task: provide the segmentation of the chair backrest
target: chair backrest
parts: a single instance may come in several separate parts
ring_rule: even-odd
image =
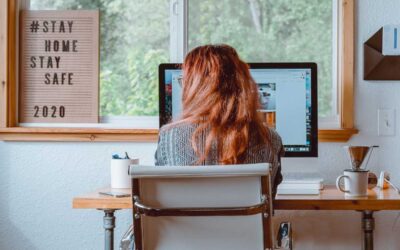
[[[211,166],[144,166],[132,165],[129,171],[132,179],[133,215],[136,249],[154,250],[207,249],[227,249],[231,250],[254,249],[268,249],[272,244],[272,226],[271,222],[272,204],[269,163],[258,164]]]

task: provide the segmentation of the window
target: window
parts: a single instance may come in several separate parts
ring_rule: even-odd
[[[237,1],[234,5],[228,0],[204,0],[202,1],[190,1],[188,16],[189,22],[188,37],[189,49],[208,43],[226,43],[235,47],[242,58],[249,62],[314,62],[318,64],[319,116],[325,118],[337,113],[334,100],[336,96],[332,76],[336,74],[332,66],[336,59],[333,52],[338,40],[333,41],[337,31],[333,29],[334,19],[337,15],[337,1],[291,0],[259,0]]]
[[[130,127],[147,127],[158,128],[158,77],[157,70],[159,64],[169,62],[169,19],[170,5],[169,0],[151,0],[147,1],[137,0],[99,0],[95,1],[79,0],[30,0],[30,10],[99,9],[101,13],[100,28],[101,39],[100,58],[100,122],[107,124],[111,127],[121,126]],[[35,126],[43,126],[42,123]],[[48,124],[49,127],[55,124]],[[81,123],[75,126],[82,126]],[[86,126],[93,126],[92,123]],[[135,116],[137,119],[130,118]]]
[[[17,131],[29,134],[40,132],[50,138],[53,132],[52,128],[38,128],[33,130],[25,130],[18,126],[16,119],[16,101],[14,97],[16,90],[16,47],[11,45],[17,33],[18,10],[26,8],[35,9],[100,9],[101,13],[100,108],[101,122],[100,128],[74,129],[70,127],[57,130],[60,136],[71,134],[76,140],[78,132],[95,140],[99,134],[107,140],[117,134],[121,136],[114,140],[137,138],[123,135],[132,133],[137,134],[152,134],[147,139],[152,140],[156,138],[157,130],[139,130],[131,128],[158,128],[158,64],[166,62],[181,62],[188,49],[207,43],[227,43],[236,48],[243,59],[251,62],[270,61],[316,61],[319,67],[319,105],[320,127],[322,123],[329,124],[330,130],[320,130],[320,139],[342,141],[354,134],[352,109],[353,95],[353,18],[354,0],[313,1],[309,0],[246,0],[236,1],[233,5],[231,0],[150,0],[146,1],[136,0],[21,0],[17,1],[0,0],[1,5],[8,9],[8,19],[5,25],[9,27],[7,44],[0,44],[5,48],[11,48],[7,56],[7,64],[2,66],[12,73],[7,76],[7,87],[1,94],[6,93],[6,109],[2,109],[2,130],[0,127],[0,136],[4,138],[6,134],[13,134]],[[45,123],[34,126],[45,127]],[[77,127],[85,127],[80,123]]]

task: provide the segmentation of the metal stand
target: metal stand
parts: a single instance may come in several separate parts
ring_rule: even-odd
[[[363,250],[372,250],[374,249],[373,244],[373,232],[375,225],[374,219],[373,216],[373,211],[368,210],[364,210],[363,212],[362,210],[362,228],[364,232],[363,246]]]
[[[115,210],[103,210],[104,212],[103,222],[103,226],[105,230],[105,234],[104,249],[107,250],[113,250],[114,248],[114,234],[115,222],[115,218],[114,214]]]

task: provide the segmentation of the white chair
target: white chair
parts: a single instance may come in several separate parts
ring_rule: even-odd
[[[270,249],[273,244],[271,216],[272,212],[271,181],[269,163],[260,164],[200,166],[151,166],[131,165],[129,172],[132,178],[133,220],[136,250],[202,250],[206,249],[231,250],[245,250]]]

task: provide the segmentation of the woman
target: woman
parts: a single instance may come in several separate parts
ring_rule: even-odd
[[[257,114],[260,105],[256,84],[250,74],[248,65],[241,60],[235,50],[227,45],[207,45],[194,48],[186,57],[182,67],[183,71],[182,88],[182,114],[179,120],[165,126],[160,129],[158,146],[156,154],[156,165],[216,165],[256,163],[267,162],[272,163],[272,171],[273,189],[275,194],[276,187],[282,180],[280,169],[280,156],[284,153],[280,136],[273,130],[266,127]]]

